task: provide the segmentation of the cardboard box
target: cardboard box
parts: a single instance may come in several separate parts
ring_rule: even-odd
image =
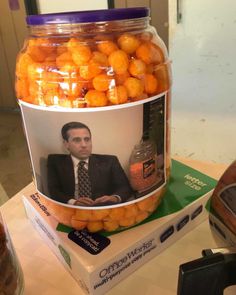
[[[23,196],[24,205],[28,216],[37,230],[65,267],[77,281],[85,293],[98,295],[103,294],[146,262],[169,246],[205,219],[207,218],[208,214],[205,206],[216,184],[215,180],[179,162],[172,160],[172,172],[167,191],[160,205],[154,213],[146,220],[139,225],[121,232],[111,233],[89,233],[85,230],[77,231],[59,224],[50,214],[45,206],[41,203],[40,198],[37,193],[33,192],[31,194]]]

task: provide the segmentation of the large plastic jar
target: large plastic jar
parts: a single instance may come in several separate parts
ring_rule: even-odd
[[[16,91],[24,124],[32,165],[36,189],[41,199],[58,221],[76,229],[86,229],[92,232],[103,230],[113,231],[132,226],[146,219],[157,207],[165,190],[170,170],[170,113],[171,79],[170,64],[165,46],[154,28],[149,24],[150,12],[148,8],[138,8],[117,9],[34,15],[26,17],[30,32],[22,50],[18,55],[16,67]],[[147,159],[150,158],[150,167],[144,167],[152,169],[158,174],[148,187],[138,190],[130,182],[130,161],[133,150],[140,142],[147,143],[142,146]]]

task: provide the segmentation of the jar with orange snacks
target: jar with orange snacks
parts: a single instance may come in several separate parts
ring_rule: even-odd
[[[130,182],[133,189],[139,192],[142,192],[150,188],[155,185],[158,180],[158,176],[157,163],[156,161],[157,155],[154,143],[146,140],[136,145],[135,146],[131,155],[129,171],[130,175]]]
[[[37,191],[47,204],[53,215],[62,223],[77,229],[87,229],[92,232],[101,230],[112,231],[132,226],[142,221],[156,210],[168,180],[166,171],[170,168],[170,130],[171,70],[166,47],[154,28],[150,24],[150,10],[144,7],[122,9],[114,9],[33,15],[27,17],[29,34],[17,58],[16,67],[16,95],[21,109],[33,170],[34,179]],[[88,208],[84,208],[78,200],[77,195],[79,184],[76,168],[62,167],[63,173],[54,171],[53,180],[48,178],[52,173],[48,171],[50,155],[67,155],[63,158],[70,159],[70,166],[81,159],[75,155],[67,142],[68,138],[62,138],[61,133],[63,125],[79,121],[88,127],[90,140],[92,140],[91,153],[87,157],[88,165],[87,169],[92,184],[92,201],[86,203]],[[102,172],[97,164],[97,179],[90,170],[93,155],[107,156],[118,159],[116,163],[122,171],[130,186],[130,192],[125,198],[112,190],[119,181],[114,180],[106,181],[112,184],[108,191],[102,187],[103,183],[99,178]],[[130,157],[134,148],[144,137],[149,139],[142,147],[146,158],[130,164]],[[105,196],[112,196],[115,203],[108,203],[98,206],[96,199],[99,193],[93,191],[94,187],[99,187]],[[145,162],[152,160],[152,172],[145,180],[140,178]],[[50,190],[51,183],[55,183],[56,190],[60,191],[60,198]],[[66,191],[67,187],[63,182],[69,175],[71,188]],[[162,167],[158,167],[156,159],[160,155],[163,160]],[[108,177],[116,174],[113,167]],[[56,176],[66,174],[57,181]],[[162,174],[158,174],[161,168]]]

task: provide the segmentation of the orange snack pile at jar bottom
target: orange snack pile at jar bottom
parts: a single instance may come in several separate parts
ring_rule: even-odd
[[[60,205],[50,200],[40,196],[40,201],[46,206],[48,210],[55,219],[59,222],[63,224],[78,230],[86,229],[91,232],[106,231],[110,232],[113,231],[133,226],[141,222],[154,212],[160,203],[162,196],[164,192],[164,189],[162,189],[152,195],[146,198],[135,203],[125,205],[125,204],[121,207],[117,207],[106,209],[84,209],[73,207],[73,208]]]

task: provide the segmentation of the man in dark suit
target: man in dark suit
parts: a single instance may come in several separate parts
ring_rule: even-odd
[[[48,156],[48,189],[51,198],[60,202],[83,206],[97,206],[117,204],[121,202],[125,202],[131,195],[131,189],[127,177],[116,156],[106,155],[92,154],[92,142],[90,129],[85,124],[78,122],[71,122],[64,125],[61,131],[65,147],[69,151],[70,155],[60,154],[53,154]],[[79,172],[82,168],[82,177]]]

